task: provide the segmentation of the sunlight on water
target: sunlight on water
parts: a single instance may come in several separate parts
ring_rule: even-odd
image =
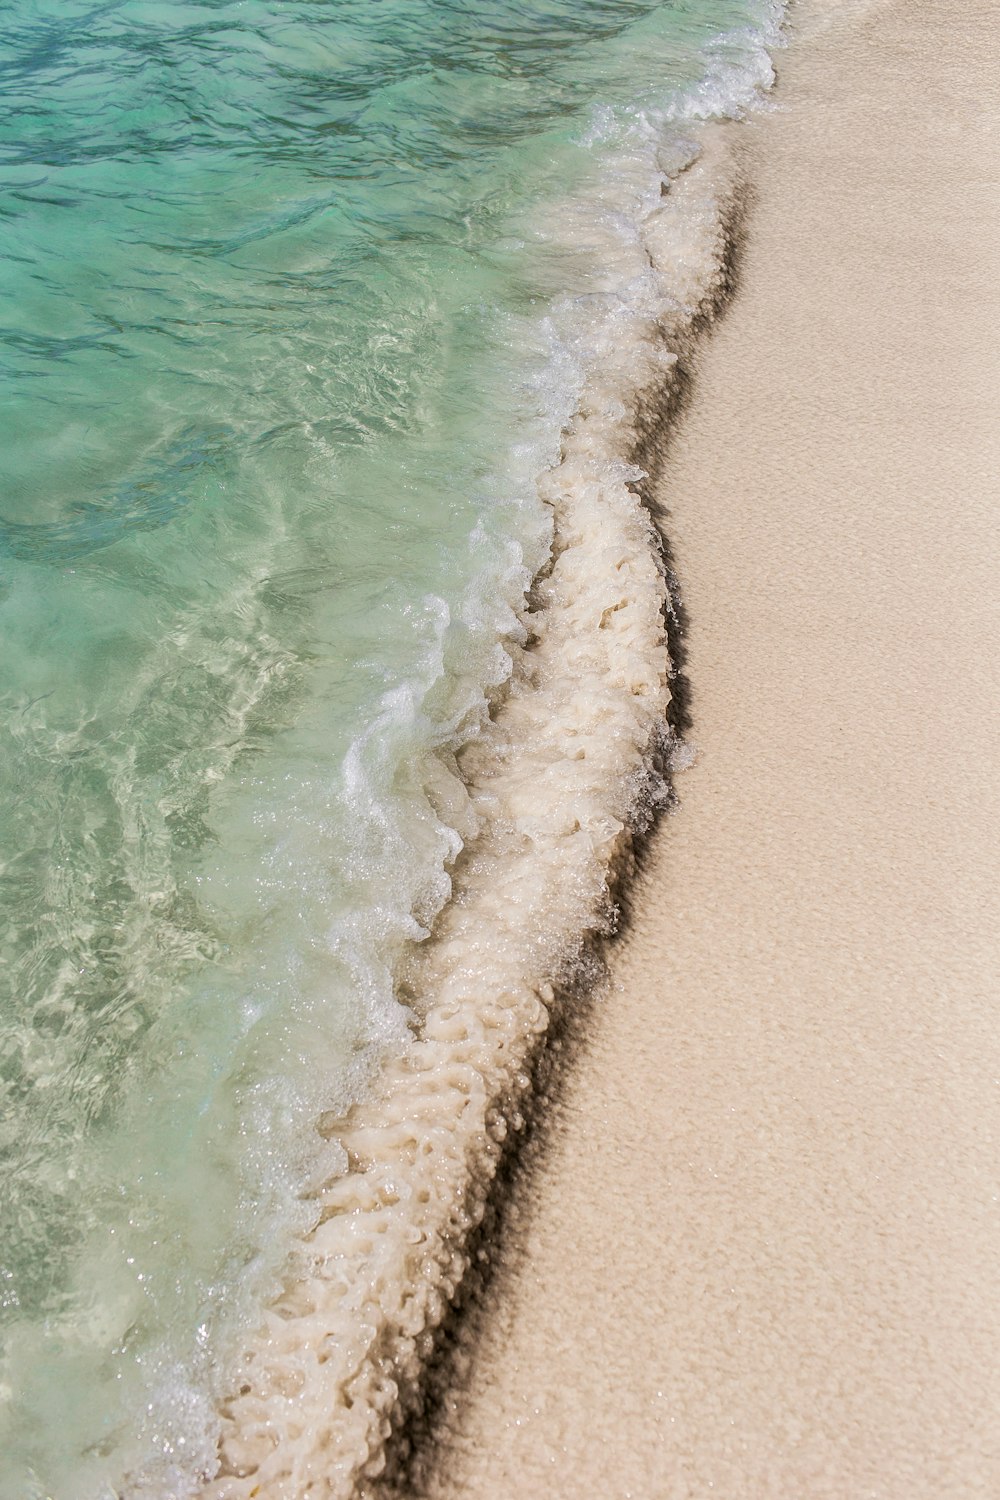
[[[312,1176],[337,1164],[311,1123],[362,1087],[382,1048],[406,1045],[406,1014],[392,996],[393,962],[448,897],[446,864],[470,830],[463,788],[433,752],[475,734],[488,688],[504,679],[516,605],[547,547],[548,521],[533,479],[554,454],[574,390],[547,337],[544,314],[554,295],[587,297],[593,268],[537,230],[539,207],[584,183],[602,149],[594,109],[664,98],[701,77],[707,40],[748,23],[749,6],[726,0],[459,3],[455,0],[205,0],[189,4],[15,0],[0,35],[0,184],[3,428],[0,518],[2,993],[0,999],[0,1495],[89,1500],[154,1450],[171,1458],[179,1495],[208,1445],[227,1332],[271,1286]]]

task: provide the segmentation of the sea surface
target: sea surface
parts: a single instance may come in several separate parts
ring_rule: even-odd
[[[291,1238],[309,1223],[308,1188],[341,1164],[313,1122],[363,1094],[381,1059],[407,1045],[411,1025],[393,980],[406,945],[423,938],[450,893],[449,863],[472,834],[453,752],[477,735],[508,674],[526,589],[549,555],[552,519],[535,481],[555,461],[585,378],[587,309],[606,295],[584,236],[560,232],[634,143],[745,105],[777,14],[758,0],[475,0],[11,1],[0,26],[0,882],[0,1494],[4,1500],[109,1500],[135,1474],[151,1495],[188,1496],[208,1462],[230,1348],[275,1285]]]

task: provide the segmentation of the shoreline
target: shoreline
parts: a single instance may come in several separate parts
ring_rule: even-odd
[[[738,187],[732,121],[703,117],[697,104],[682,133],[672,115],[664,138],[640,115],[624,182],[609,179],[585,208],[608,219],[603,244],[592,218],[574,204],[573,233],[609,252],[581,330],[589,373],[576,414],[563,431],[560,460],[537,481],[555,522],[552,558],[533,583],[510,686],[489,724],[456,757],[479,832],[453,866],[453,895],[398,979],[416,1020],[413,1044],[384,1065],[371,1094],[320,1128],[345,1154],[347,1172],[316,1187],[318,1223],[304,1238],[259,1332],[248,1332],[236,1382],[222,1408],[221,1469],[201,1491],[215,1500],[314,1494],[347,1499],[381,1473],[387,1440],[420,1397],[436,1330],[467,1270],[469,1241],[482,1219],[507,1134],[518,1129],[533,1066],[557,993],[613,918],[608,886],[666,791],[661,762],[669,750],[670,664],[666,650],[664,561],[633,455],[649,438],[650,412],[673,400],[682,384],[679,359],[728,293],[729,216]],[[732,70],[734,114],[756,99],[771,74],[763,39],[756,36],[747,58]],[[623,192],[637,231],[633,238],[614,225]]]
[[[141,1067],[155,1064],[154,1086],[121,1094],[122,1104],[87,1161],[86,1185],[67,1158],[65,1205],[80,1203],[71,1287],[56,1319],[17,1318],[2,1415],[12,1414],[13,1484],[138,1496],[348,1494],[420,1385],[432,1331],[470,1255],[467,1237],[515,1125],[541,1028],[580,946],[612,922],[609,869],[631,860],[630,824],[645,822],[665,795],[671,714],[663,562],[643,494],[635,447],[664,391],[678,384],[677,353],[725,292],[730,126],[769,83],[779,0],[635,13],[610,31],[602,18],[567,16],[561,43],[581,42],[579,71],[569,56],[539,55],[540,32],[529,15],[516,21],[500,52],[482,35],[497,131],[476,116],[455,162],[482,214],[461,215],[460,245],[448,243],[450,216],[383,287],[410,286],[385,346],[400,350],[389,463],[382,443],[350,455],[325,507],[312,508],[306,483],[250,504],[250,490],[235,499],[254,540],[240,565],[220,554],[232,593],[205,576],[192,632],[150,633],[152,662],[107,721],[129,733],[143,718],[135,705],[155,701],[185,726],[183,763],[161,804],[157,765],[108,784],[115,807],[138,808],[151,800],[157,819],[139,826],[135,848],[154,840],[165,881],[152,880],[172,941],[211,928],[228,1000],[251,962],[253,982],[240,1007],[216,1005],[195,969]],[[380,28],[315,16],[302,64],[347,37],[366,96],[380,97],[382,70],[363,65]],[[378,653],[365,691],[339,721],[340,667],[366,639],[366,609],[352,610],[354,588],[372,604]],[[421,97],[434,117],[434,91],[453,83],[449,34],[397,124],[421,135]],[[181,808],[204,808],[182,861],[200,900],[177,914],[159,887],[173,889]],[[253,120],[253,73],[241,94],[243,36],[218,57]],[[421,328],[435,325],[426,368],[433,390],[413,429],[406,418],[406,392],[423,407]],[[47,1398],[52,1355],[76,1361],[59,1410]],[[325,520],[353,493],[364,497],[328,553]],[[424,305],[423,290],[460,248],[464,272]],[[226,722],[206,772],[195,747],[218,714]],[[211,658],[212,693],[170,696]],[[480,406],[496,412],[500,447],[476,439]],[[370,498],[372,535],[390,537],[369,573],[363,549]],[[377,480],[408,475],[397,518]],[[103,922],[104,884],[78,881]],[[440,19],[400,41],[417,56]],[[157,958],[149,970],[163,999],[174,991]],[[438,463],[454,436],[471,459]],[[337,639],[335,656],[309,651],[309,639]],[[406,194],[389,202],[395,223],[407,221]],[[128,860],[131,823],[109,852]],[[130,973],[142,973],[141,952],[121,948]],[[304,74],[281,70],[293,102]],[[280,341],[285,320],[277,302],[267,314]],[[552,156],[535,148],[548,120]],[[226,639],[221,658],[212,645],[219,620]],[[410,584],[434,591],[407,605]],[[468,331],[483,330],[480,363]]]
[[[802,11],[771,113],[748,124],[754,204],[736,303],[697,354],[693,391],[657,487],[684,588],[696,766],[681,780],[679,815],[660,820],[629,896],[624,934],[610,951],[610,982],[590,994],[556,1090],[501,1216],[481,1294],[455,1328],[426,1419],[386,1496],[497,1500],[513,1494],[705,1496],[970,1496],[1000,1482],[1000,1433],[991,1417],[1000,1308],[991,1273],[997,1223],[989,1144],[1000,1131],[995,1003],[997,782],[991,735],[998,617],[988,455],[1000,457],[988,409],[997,365],[985,330],[996,323],[996,169],[987,152],[1000,120],[990,60],[998,45],[986,5],[957,20],[936,0],[913,14],[892,2],[859,9],[840,22]]]

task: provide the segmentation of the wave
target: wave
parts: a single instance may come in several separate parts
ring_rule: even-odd
[[[321,1129],[345,1150],[349,1168],[315,1193],[316,1224],[297,1250],[284,1291],[244,1350],[239,1380],[224,1409],[219,1470],[205,1491],[214,1500],[350,1495],[383,1464],[384,1447],[408,1391],[417,1387],[433,1333],[466,1270],[465,1241],[480,1220],[508,1129],[515,1124],[560,980],[587,934],[608,928],[610,883],[625,861],[631,837],[667,795],[662,768],[671,677],[664,612],[669,602],[659,540],[642,496],[646,473],[634,460],[649,444],[665,404],[678,389],[683,357],[693,335],[724,299],[740,177],[731,126],[702,126],[694,139],[665,134],[668,118],[632,122],[644,148],[661,146],[654,200],[640,192],[637,212],[606,242],[608,283],[599,308],[555,310],[550,327],[554,344],[588,372],[575,417],[563,433],[561,460],[538,481],[555,523],[551,563],[534,582],[507,692],[485,730],[457,756],[479,829],[452,867],[452,896],[427,941],[412,952],[400,982],[414,1016],[412,1043],[386,1065],[371,1096]],[[601,239],[622,197],[620,177],[601,203],[562,208],[578,235]],[[752,89],[768,82],[769,67],[759,55]],[[630,176],[646,152],[634,139]],[[687,117],[716,113],[696,100]]]
[[[627,862],[631,839],[664,800],[671,676],[665,612],[672,608],[659,538],[644,500],[644,455],[655,449],[664,412],[681,388],[683,361],[693,337],[724,301],[741,183],[735,126],[720,120],[753,105],[772,78],[767,46],[777,42],[778,7],[772,7],[757,34],[719,38],[699,85],[664,107],[594,114],[588,138],[610,165],[590,194],[556,205],[534,232],[558,256],[584,257],[601,269],[588,295],[555,303],[535,331],[548,349],[542,404],[562,428],[559,456],[537,481],[552,522],[552,550],[502,643],[509,665],[497,671],[492,715],[437,751],[442,827],[462,812],[447,878],[431,904],[447,899],[426,941],[413,943],[397,975],[397,994],[409,1007],[410,1040],[385,1061],[369,1092],[342,1115],[322,1117],[316,1160],[341,1167],[312,1186],[297,1222],[307,1223],[286,1270],[283,1291],[244,1338],[236,1372],[218,1372],[229,1393],[221,1405],[217,1465],[200,1477],[207,1500],[348,1496],[382,1467],[386,1440],[419,1379],[437,1326],[466,1269],[466,1240],[481,1219],[506,1136],[517,1120],[557,991],[587,935],[607,930],[613,919],[611,886]],[[191,1494],[190,1461],[164,1445],[157,1463],[125,1482],[129,1497]]]

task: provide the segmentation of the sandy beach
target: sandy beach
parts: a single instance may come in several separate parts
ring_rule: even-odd
[[[829,24],[799,13],[771,109],[741,128],[750,200],[738,285],[730,310],[700,349],[690,406],[668,448],[658,492],[686,606],[694,766],[678,778],[679,808],[656,833],[604,991],[505,1234],[477,1336],[464,1352],[413,1486],[438,1500],[602,1496],[609,1500],[962,1497],[1000,1493],[1000,1404],[998,898],[997,638],[1000,633],[995,485],[998,457],[1000,27],[994,6],[923,1],[855,9]]]

